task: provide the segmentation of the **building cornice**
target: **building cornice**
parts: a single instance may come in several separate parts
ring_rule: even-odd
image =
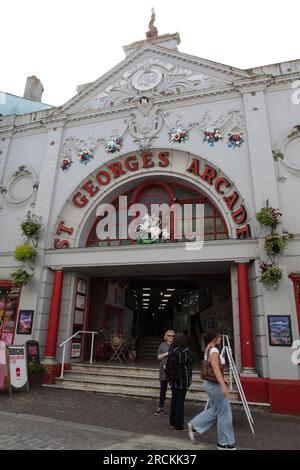
[[[50,116],[37,123],[31,123],[0,128],[0,135],[10,133],[16,134],[20,133],[38,131],[43,132],[47,128],[63,126],[65,124],[68,126],[73,123],[83,121],[87,121],[91,119],[111,117],[113,119],[118,117],[123,118],[127,117],[130,113],[134,112],[136,108],[136,104],[134,103],[112,108],[99,109],[94,111],[80,112],[72,114],[67,114],[55,116]],[[230,85],[216,89],[209,89],[201,91],[191,92],[179,95],[163,97],[153,100],[153,105],[164,106],[169,105],[173,105],[177,103],[184,103],[188,105],[194,100],[202,100],[206,102],[210,97],[214,97],[220,99],[221,96],[231,97],[238,97],[234,86]]]
[[[240,90],[238,91],[242,94],[260,91],[264,91],[267,87],[274,83],[274,77],[271,75],[266,75],[262,77],[261,76],[257,76],[252,78],[244,79],[235,81],[234,83],[235,89]]]
[[[91,247],[60,249],[45,250],[45,266],[52,267],[58,267],[62,266],[66,268],[101,266],[136,265],[136,264],[143,265],[151,259],[151,264],[178,263],[195,263],[219,261],[227,261],[231,262],[246,258],[249,259],[258,259],[257,239],[240,240],[236,239],[232,240],[228,239],[226,240],[217,240],[204,243],[203,249],[199,251],[198,256],[195,256],[195,251],[191,250],[186,250],[186,243],[182,242],[175,243],[157,244],[154,247],[141,245],[107,247],[103,248],[95,247]],[[122,255],[125,259],[121,260]]]

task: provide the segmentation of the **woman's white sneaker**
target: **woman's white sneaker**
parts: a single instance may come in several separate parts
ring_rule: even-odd
[[[190,439],[194,444],[195,442],[195,432],[194,430],[191,422],[188,422],[187,427],[188,425],[188,434]]]
[[[217,450],[236,450],[236,449],[235,445],[222,445],[218,443],[217,444]]]

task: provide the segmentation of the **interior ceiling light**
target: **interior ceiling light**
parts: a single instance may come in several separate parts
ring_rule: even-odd
[[[165,289],[168,291],[175,291],[175,289],[169,288]]]
[[[143,293],[143,296],[148,296],[149,298],[150,294],[148,293]]]
[[[164,294],[164,297],[172,297],[172,294]]]
[[[151,288],[145,288],[144,286],[143,290],[151,290]]]

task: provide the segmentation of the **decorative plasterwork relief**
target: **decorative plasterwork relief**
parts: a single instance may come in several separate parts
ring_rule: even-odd
[[[276,163],[277,173],[277,179],[279,182],[283,182],[287,179],[282,175],[281,168],[285,169],[290,173],[299,177],[300,177],[300,125],[296,125],[285,137],[281,138],[277,146],[273,151],[273,157]],[[296,144],[297,145],[296,154],[296,162],[291,160],[292,157],[288,147]]]
[[[160,60],[160,59],[149,58],[138,64],[131,70],[124,72],[119,80],[111,84],[80,108],[79,111],[85,111],[123,105],[133,102],[145,94],[149,97],[179,94],[220,87],[230,83],[216,77],[196,72],[188,68]]]
[[[38,177],[36,173],[32,168],[25,166],[19,166],[18,168],[9,179],[6,186],[2,185],[0,188],[0,191],[2,195],[2,200],[1,209],[5,200],[9,203],[14,205],[26,203],[31,198],[31,207],[35,206],[37,191],[39,183]]]
[[[109,137],[100,136],[98,137],[91,135],[85,139],[81,139],[74,137],[68,137],[65,141],[62,148],[61,165],[61,169],[64,171],[69,169],[73,163],[72,157],[77,155],[81,163],[86,165],[90,160],[94,159],[94,154],[101,143],[104,146],[107,153],[111,154],[119,152],[121,150],[125,137],[129,134],[142,151],[153,147],[153,142],[164,127],[166,125],[170,143],[180,143],[189,139],[189,131],[193,128],[198,129],[202,135],[209,129],[218,130],[220,137],[225,130],[230,131],[229,135],[240,132],[244,126],[244,118],[239,109],[232,109],[214,119],[211,116],[210,112],[206,111],[202,116],[200,114],[198,122],[186,123],[181,115],[175,115],[161,111],[157,105],[153,105],[147,97],[142,97],[137,104],[136,112],[131,114],[124,122],[123,130],[113,129]]]

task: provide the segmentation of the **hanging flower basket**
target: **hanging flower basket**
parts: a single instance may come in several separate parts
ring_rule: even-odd
[[[65,171],[69,170],[73,163],[73,161],[71,157],[64,157],[61,162],[60,167],[63,170],[61,171]]]
[[[240,149],[241,146],[244,141],[243,134],[243,133],[236,130],[231,131],[233,132],[227,134],[228,137],[227,146],[232,149]]]
[[[81,164],[87,165],[88,162],[94,159],[94,158],[93,154],[91,150],[84,150],[79,153],[79,159]]]
[[[289,237],[288,235],[281,235],[277,233],[272,233],[265,238],[264,244],[264,248],[267,254],[272,255],[277,254],[281,252],[285,249],[287,245],[287,241]]]
[[[210,127],[206,129],[203,134],[203,142],[209,143],[208,144],[212,147],[213,147],[215,143],[223,139],[220,129],[218,129],[220,128]]]
[[[123,139],[121,137],[117,137],[119,138],[109,140],[106,145],[105,149],[107,153],[112,154],[120,151],[123,143]]]
[[[273,229],[277,227],[278,224],[280,224],[280,220],[279,219],[282,215],[282,213],[277,209],[270,207],[269,207],[267,203],[266,206],[261,209],[257,214],[256,212],[256,217],[261,226],[269,226]]]
[[[20,225],[21,231],[22,231],[22,235],[28,237],[29,239],[33,238],[37,238],[40,231],[42,227],[41,220],[41,218],[36,216],[37,215],[31,215],[28,211],[26,218]]]
[[[25,269],[21,268],[18,268],[12,272],[11,277],[13,284],[22,286],[28,284],[31,280],[33,276],[33,273],[28,273]]]
[[[184,129],[177,127],[178,128],[173,128],[169,134],[169,142],[172,143],[179,143],[186,142],[189,138],[188,131]]]
[[[33,261],[35,258],[37,253],[35,249],[31,244],[27,243],[24,244],[19,246],[15,248],[14,255],[16,260],[25,262],[26,261]]]
[[[262,262],[260,265],[261,275],[259,281],[268,289],[278,289],[278,288],[283,276],[283,272],[282,271],[279,267],[275,265],[270,263]]]

